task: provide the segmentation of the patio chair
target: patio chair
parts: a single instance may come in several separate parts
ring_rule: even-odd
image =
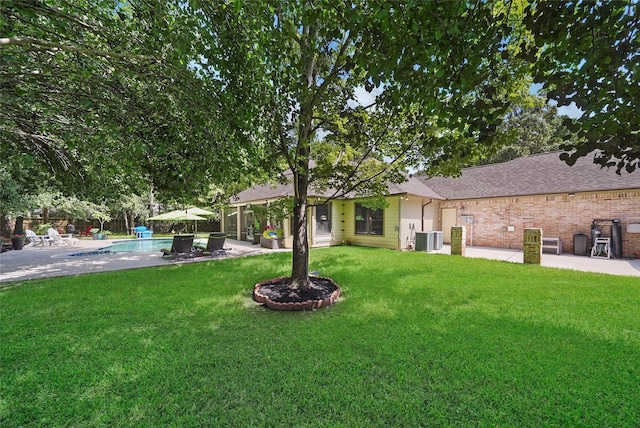
[[[26,229],[25,232],[26,237],[29,241],[27,245],[28,247],[36,245],[39,239],[35,232],[29,229]]]
[[[68,245],[72,243],[69,240],[65,239],[63,239],[58,231],[50,227],[47,231],[48,238],[52,244],[59,246],[62,245]]]
[[[79,236],[83,237],[90,236],[91,234],[91,229],[94,227],[90,225],[91,226],[87,226],[85,230],[80,232],[79,235]]]
[[[172,246],[170,250],[165,249],[161,249],[162,254],[163,252],[163,257],[169,255],[174,256],[174,261],[176,261],[181,257],[185,257],[193,258],[194,254],[193,241],[195,236],[192,233],[187,235],[175,235],[173,238]]]
[[[53,244],[58,246],[63,245],[74,245],[78,240],[70,236],[68,237],[66,236],[64,237],[59,234],[61,233],[52,228],[47,230],[47,234],[50,245]]]
[[[198,249],[205,255],[208,255],[212,257],[216,256],[221,255],[227,256],[227,251],[231,251],[231,248],[226,248],[225,245],[226,233],[212,232],[209,236],[206,247],[195,247]]]
[[[137,238],[152,238],[153,231],[152,231],[145,226],[138,226],[134,228],[135,232]]]

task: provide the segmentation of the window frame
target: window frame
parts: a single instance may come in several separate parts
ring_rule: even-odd
[[[314,231],[315,235],[318,239],[322,239],[331,237],[332,233],[332,202],[327,202],[323,204],[319,204],[315,206],[314,215],[315,219],[314,223]],[[319,215],[318,211],[324,211],[322,210],[326,210],[326,216],[327,218],[323,221],[327,222],[328,231],[324,233],[320,233],[319,230],[320,230],[319,225],[322,221],[320,218],[322,214]],[[321,208],[320,210],[317,208]]]
[[[373,209],[363,206],[361,203],[355,202],[355,235],[384,236],[384,209]],[[374,222],[380,224],[379,233],[375,232]],[[359,231],[359,226],[364,223],[365,231]],[[358,219],[359,216],[364,217],[363,219]]]

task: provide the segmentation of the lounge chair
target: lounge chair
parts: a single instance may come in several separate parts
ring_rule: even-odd
[[[170,250],[165,249],[161,249],[162,254],[163,252],[163,257],[170,255],[174,256],[174,261],[177,261],[180,256],[185,257],[193,258],[194,254],[193,241],[195,236],[192,233],[187,235],[175,235],[173,238],[172,246]]]
[[[29,242],[28,242],[27,246],[36,246],[39,239],[35,232],[29,229],[25,229],[26,238],[27,238]]]
[[[206,248],[200,247],[195,247],[199,250],[205,255],[208,255],[212,257],[220,255],[226,256],[227,251],[231,250],[231,248],[226,248],[225,245],[226,233],[212,232],[209,236]]]
[[[47,232],[48,238],[53,244],[58,246],[63,245],[71,245],[73,244],[73,240],[68,238],[62,238],[59,232],[52,228],[49,228]]]

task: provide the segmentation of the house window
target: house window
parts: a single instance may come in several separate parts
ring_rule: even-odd
[[[321,236],[326,236],[331,234],[331,203],[329,202],[315,207],[315,215],[316,231],[316,235]]]
[[[356,216],[355,220],[356,226],[356,234],[364,234],[383,235],[383,209],[372,209],[364,207],[360,203],[356,203],[356,207],[355,212]]]

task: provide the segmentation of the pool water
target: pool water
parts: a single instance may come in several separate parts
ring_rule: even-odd
[[[78,253],[71,254],[68,256],[81,256],[105,254],[130,253],[139,253],[160,252],[161,249],[171,249],[173,238],[147,238],[145,239],[134,239],[119,241],[114,241],[112,245],[94,250]]]
[[[155,238],[146,239],[135,239],[113,242],[110,247],[104,247],[110,249],[111,253],[145,252],[154,252],[159,251],[164,248],[169,249],[171,248],[173,240],[172,238]]]

